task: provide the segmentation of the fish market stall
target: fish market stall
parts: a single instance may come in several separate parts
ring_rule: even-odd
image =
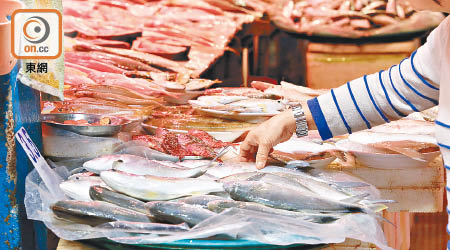
[[[13,81],[12,95],[23,94],[14,105],[18,141],[39,164],[29,172],[29,163],[21,149],[17,150],[17,168],[22,216],[37,222],[36,235],[45,233],[44,227],[61,239],[59,249],[69,249],[69,241],[85,242],[103,249],[137,248],[158,249],[326,249],[373,248],[392,249],[385,236],[397,223],[386,212],[413,211],[442,211],[444,176],[438,147],[430,132],[436,111],[432,110],[411,116],[398,122],[322,142],[317,131],[311,131],[308,137],[291,139],[274,147],[267,168],[258,170],[254,162],[239,162],[239,146],[250,129],[301,102],[328,92],[332,82],[324,77],[336,74],[335,80],[344,81],[344,77],[354,77],[334,65],[332,70],[324,64],[307,67],[308,88],[284,81],[274,84],[261,81],[247,81],[249,47],[258,50],[258,35],[269,39],[276,27],[269,26],[269,19],[280,29],[322,38],[340,35],[352,40],[362,37],[391,35],[397,31],[416,34],[436,25],[443,18],[435,13],[419,14],[402,5],[392,7],[392,1],[375,1],[369,5],[349,6],[341,1],[325,11],[333,20],[317,18],[305,1],[227,0],[173,0],[141,1],[63,0],[64,59],[60,58],[44,77],[27,71],[26,62],[1,82]],[[343,54],[365,59],[375,51],[390,57],[377,63],[366,63],[352,69],[352,73],[360,75],[363,67],[371,71],[394,63],[418,47],[417,40],[379,45],[323,45],[310,43],[306,56],[309,62],[340,58]],[[230,52],[242,59],[242,80],[228,86],[219,79],[208,77],[218,61]],[[21,83],[43,91],[40,95]],[[51,81],[61,84],[48,91]],[[344,58],[345,68],[350,68],[351,62]],[[415,30],[409,29],[416,24],[423,25]],[[243,40],[255,43],[245,47]],[[400,172],[409,179],[397,177]]]

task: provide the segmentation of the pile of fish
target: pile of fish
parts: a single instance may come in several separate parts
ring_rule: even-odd
[[[438,25],[443,17],[440,13],[420,12],[416,12],[407,1],[387,0],[327,0],[323,1],[311,0],[289,0],[285,1],[281,1],[279,8],[275,8],[272,14],[272,20],[279,26],[294,32],[303,33],[310,35],[326,35],[330,36],[354,38],[378,35],[394,34],[401,32],[410,32],[428,29]]]
[[[198,1],[174,0],[144,1],[135,1],[121,0],[112,2],[95,0],[64,0],[64,21],[63,26],[65,35],[65,102],[45,102],[42,113],[89,113],[121,116],[131,119],[138,119],[149,115],[154,108],[168,103],[186,104],[188,100],[200,95],[202,90],[211,86],[219,81],[198,78],[214,61],[224,53],[226,46],[243,24],[251,22],[265,11],[268,5],[262,0],[230,1],[204,0]]]
[[[256,0],[234,1],[201,0],[197,1],[177,0],[165,0],[145,2],[121,0],[112,3],[108,1],[90,1],[64,0],[64,30],[66,34],[76,34],[81,37],[91,39],[98,45],[112,47],[127,47],[121,43],[108,43],[104,40],[124,40],[135,39],[128,54],[141,54],[133,52],[139,52],[164,57],[169,59],[186,61],[183,67],[191,69],[193,75],[197,76],[205,70],[214,62],[216,58],[223,54],[226,46],[236,32],[241,28],[244,23],[252,22],[254,18],[262,16],[268,5],[263,1]]]
[[[187,134],[175,134],[163,128],[157,128],[154,135],[139,135],[133,136],[133,140],[136,141],[144,142],[149,148],[175,156],[182,158],[185,156],[200,156],[208,158],[213,158],[217,155],[215,149],[225,148],[231,144],[219,141],[214,138],[205,131],[191,129],[187,131]]]
[[[352,194],[350,190],[368,185],[360,182],[331,182],[298,170],[272,166],[258,171],[253,163],[215,163],[208,161],[197,161],[193,160],[177,163],[151,160],[133,155],[106,155],[83,163],[83,171],[74,174],[59,185],[62,191],[73,200],[58,201],[51,206],[53,212],[58,218],[76,223],[113,229],[124,229],[130,232],[151,233],[162,235],[186,231],[192,227],[230,208],[254,211],[270,216],[279,216],[316,223],[330,223],[352,213],[364,213],[374,215],[376,211],[383,210],[385,206],[376,201],[366,199],[368,195],[364,193]]]

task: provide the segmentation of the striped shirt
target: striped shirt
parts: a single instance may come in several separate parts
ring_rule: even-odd
[[[439,105],[439,114],[436,123],[435,135],[440,146],[447,172],[447,176],[450,176],[450,38],[450,17],[447,17],[429,36],[426,43],[422,46],[409,57],[404,59],[400,63],[382,71],[353,80],[318,97],[308,101],[308,105],[320,134],[323,140],[339,135],[350,133],[369,128],[384,123],[399,119],[413,112],[421,111]],[[447,189],[450,190],[450,182],[447,178]],[[450,233],[450,225],[447,229]],[[448,190],[447,198],[450,194]]]

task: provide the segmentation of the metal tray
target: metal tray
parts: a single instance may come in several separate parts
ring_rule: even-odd
[[[90,123],[98,122],[103,117],[102,115],[88,114],[72,113],[74,114],[45,114],[41,115],[41,121],[49,125],[50,126],[70,131],[81,135],[90,136],[97,136],[101,137],[108,136],[112,136],[118,133],[124,125],[130,122],[125,120],[117,125],[102,125],[98,126],[92,125],[79,125],[63,124],[64,121],[71,120],[78,120],[82,119],[86,120]],[[110,117],[113,119],[121,119],[119,118]]]
[[[96,239],[85,241],[85,242],[102,248],[103,249],[115,250],[124,249],[136,250],[139,249],[212,249],[216,250],[223,249],[243,249],[248,250],[252,249],[256,250],[269,249],[281,249],[304,250],[308,250],[319,249],[324,247],[327,245],[312,245],[298,244],[286,246],[282,246],[272,245],[262,243],[254,241],[244,240],[183,240],[170,243],[159,244],[149,245],[130,245],[120,244],[110,240],[102,238],[103,239]]]

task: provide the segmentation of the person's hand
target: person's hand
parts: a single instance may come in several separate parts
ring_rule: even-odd
[[[240,161],[256,161],[256,167],[260,169],[264,168],[269,154],[273,147],[279,143],[289,140],[295,131],[296,128],[295,119],[291,110],[287,110],[262,123],[257,127],[251,130],[240,146]]]

